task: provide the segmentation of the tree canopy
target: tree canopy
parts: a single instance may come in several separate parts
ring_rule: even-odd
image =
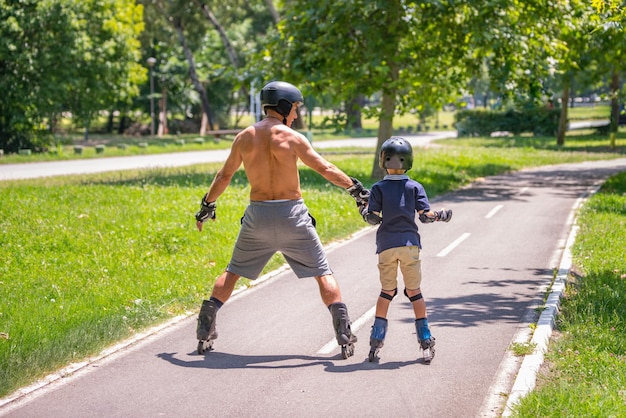
[[[433,1],[395,0],[329,0],[311,1],[234,0],[227,2],[212,0],[0,0],[0,86],[5,93],[0,99],[0,147],[11,152],[23,147],[44,148],[60,114],[72,115],[73,121],[87,128],[98,111],[146,112],[149,99],[159,99],[160,112],[167,115],[166,100],[172,112],[199,123],[202,113],[214,127],[228,125],[231,115],[247,109],[249,86],[259,87],[269,80],[282,79],[298,85],[309,102],[313,98],[348,115],[348,122],[360,112],[379,117],[378,145],[391,135],[394,115],[410,112],[420,116],[477,91],[517,106],[539,106],[558,97],[567,102],[570,89],[602,85],[617,106],[622,93],[625,12],[619,0],[486,0]],[[150,96],[147,58],[157,59],[152,69],[157,90]],[[373,177],[381,175],[374,160]]]
[[[131,99],[138,94],[138,86],[146,80],[146,70],[139,64],[140,50],[138,35],[143,29],[143,8],[131,0],[84,1],[72,0],[23,0],[19,2],[0,1],[0,90],[4,92],[0,97],[0,146],[12,152],[24,147],[42,147],[45,143],[45,137],[53,130],[55,121],[62,112],[71,112],[87,126],[94,113],[120,103],[130,104]]]

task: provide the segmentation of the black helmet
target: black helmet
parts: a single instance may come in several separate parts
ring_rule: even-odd
[[[260,97],[262,110],[265,112],[266,107],[272,107],[279,113],[286,118],[289,114],[293,105],[297,103],[303,103],[304,99],[300,90],[293,85],[289,83],[281,81],[274,81],[265,85],[261,90]]]
[[[384,169],[402,169],[407,170],[411,169],[413,162],[413,152],[411,144],[405,139],[401,137],[391,137],[385,141],[381,147],[379,163],[380,167]]]

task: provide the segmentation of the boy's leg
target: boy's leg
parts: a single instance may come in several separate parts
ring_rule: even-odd
[[[377,360],[379,350],[383,347],[387,329],[388,322],[386,318],[389,306],[394,297],[397,295],[397,289],[390,291],[382,289],[377,301],[375,318],[370,335],[370,346],[369,361],[371,362]]]

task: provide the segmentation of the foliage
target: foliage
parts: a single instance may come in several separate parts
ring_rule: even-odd
[[[254,55],[273,22],[263,0],[230,2],[173,0],[140,0],[145,6],[145,18],[148,29],[142,38],[145,59],[152,56],[158,60],[155,69],[155,98],[160,99],[163,94],[167,95],[168,107],[174,115],[199,121],[202,113],[201,96],[189,78],[191,64],[187,52],[193,57],[194,68],[207,96],[215,122],[222,128],[230,125],[230,111],[241,112],[248,109],[248,86],[258,75],[249,73],[249,61]],[[181,29],[186,43],[187,53],[176,30]],[[214,23],[207,17],[209,12],[223,33],[219,33]]]
[[[529,108],[525,109],[510,109],[503,111],[479,110],[467,110],[459,111],[456,115],[456,127],[459,137],[466,136],[489,136],[495,132],[509,132],[514,135],[518,135],[530,132],[537,136],[552,136],[556,135],[560,113],[560,109],[534,108]]]
[[[138,94],[138,85],[145,80],[145,70],[137,63],[139,50],[138,34],[143,28],[141,7],[132,0],[83,1],[73,0],[55,0],[9,2],[2,0],[0,4],[0,90],[4,93],[0,97],[0,147],[13,153],[21,148],[43,148],[49,145],[56,121],[62,112],[72,112],[86,127],[95,113],[114,104],[127,103]]]

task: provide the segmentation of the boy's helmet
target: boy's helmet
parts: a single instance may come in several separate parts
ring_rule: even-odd
[[[413,162],[413,152],[411,144],[405,139],[401,137],[391,137],[385,141],[381,147],[379,163],[380,167],[384,169],[402,169],[407,170],[411,169]]]
[[[265,107],[272,107],[284,117],[288,116],[293,105],[299,103],[303,103],[304,99],[300,90],[293,85],[289,83],[281,81],[274,81],[265,85],[262,89],[260,95],[262,109],[265,113]]]

